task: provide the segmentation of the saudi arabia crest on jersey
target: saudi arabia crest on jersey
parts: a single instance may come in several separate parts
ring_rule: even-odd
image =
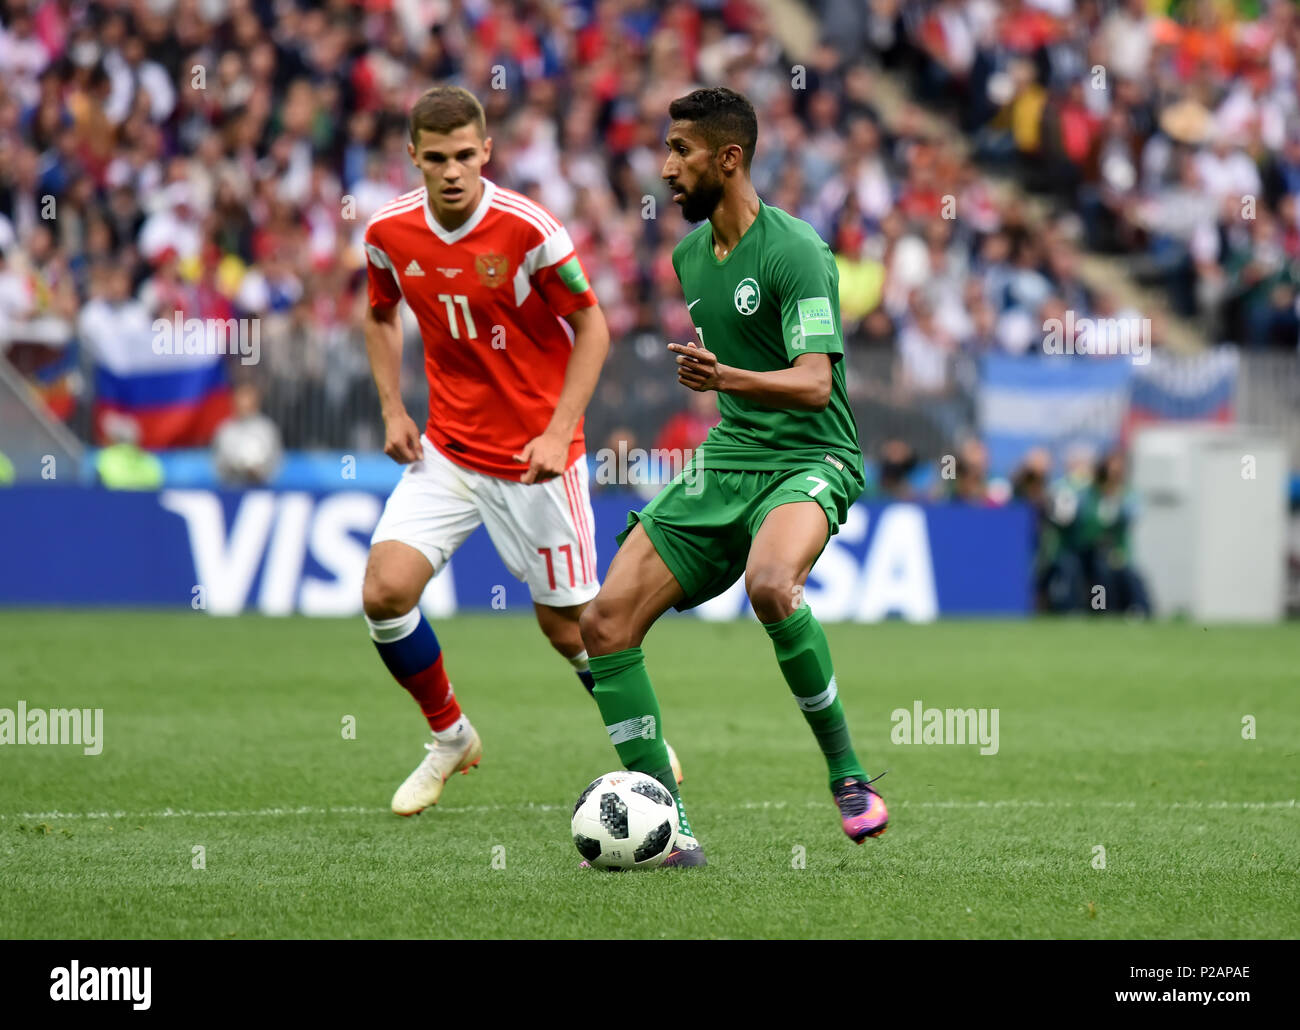
[[[475,266],[480,282],[489,287],[497,287],[507,280],[508,261],[505,256],[496,254],[483,254],[476,257]]]
[[[751,315],[758,309],[760,302],[760,292],[759,285],[756,280],[750,277],[745,277],[737,286],[734,292],[733,299],[737,311],[743,315]]]

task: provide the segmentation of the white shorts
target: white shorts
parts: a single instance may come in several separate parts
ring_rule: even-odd
[[[422,435],[423,459],[408,465],[388,499],[370,542],[399,541],[416,549],[428,559],[436,576],[463,542],[482,522],[509,573],[527,583],[534,602],[558,608],[585,603],[598,593],[593,515],[585,460],[576,460],[563,475],[544,482],[526,484],[481,473],[455,464]]]

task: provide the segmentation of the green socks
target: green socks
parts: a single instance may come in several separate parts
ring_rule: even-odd
[[[783,621],[763,625],[772,640],[780,668],[827,761],[831,786],[848,777],[868,779],[854,751],[836,686],[826,635],[806,604]],[[660,711],[640,646],[606,655],[592,656],[589,661],[595,684],[593,694],[612,742],[625,767],[653,776],[669,790],[678,805],[680,831],[693,837],[663,741]]]
[[[781,622],[763,625],[773,643],[779,666],[826,759],[831,787],[848,776],[864,780],[868,778],[853,749],[841,702],[838,698],[833,668],[825,632],[805,604]]]
[[[589,657],[590,670],[595,680],[594,696],[612,743],[625,767],[654,777],[671,793],[677,804],[680,832],[693,837],[663,740],[659,705],[646,669],[642,648],[634,647],[610,654]]]

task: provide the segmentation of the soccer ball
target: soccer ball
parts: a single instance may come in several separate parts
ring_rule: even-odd
[[[601,776],[588,785],[575,804],[571,826],[574,842],[582,856],[595,867],[613,870],[655,868],[663,862],[674,846],[678,831],[678,813],[672,795],[653,777],[639,772],[620,770]]]

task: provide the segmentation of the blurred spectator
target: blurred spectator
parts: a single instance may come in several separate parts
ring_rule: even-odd
[[[213,457],[218,475],[223,483],[233,486],[264,485],[272,481],[278,471],[282,456],[281,435],[275,423],[260,410],[261,395],[257,386],[249,382],[238,384],[233,393],[234,415],[220,426],[213,440]]]
[[[635,431],[631,426],[617,425],[605,438],[603,446],[588,456],[589,465],[594,466],[590,479],[593,491],[605,489],[630,489],[643,499],[650,500],[684,465],[684,455],[661,454],[657,456],[652,452],[641,448]]]
[[[1035,549],[1034,574],[1037,603],[1041,611],[1066,612],[1077,608],[1083,593],[1083,568],[1078,556],[1066,547],[1063,529],[1056,519],[1056,513],[1049,487],[1051,479],[1051,456],[1045,448],[1035,448],[1028,453],[1014,473],[1012,480],[1013,498],[1031,507],[1035,521]]]
[[[1288,255],[1279,222],[1269,211],[1261,211],[1255,220],[1231,237],[1223,269],[1225,318],[1227,324],[1238,328],[1243,339],[1255,346],[1288,345],[1300,337],[1300,325],[1296,313],[1296,289],[1300,282],[1300,264]]]
[[[908,307],[908,315],[898,335],[899,357],[895,381],[901,398],[934,420],[945,438],[951,439],[966,427],[968,417],[966,400],[957,392],[954,363],[957,356],[957,340],[953,333],[936,319],[932,303],[923,290],[913,290]]]
[[[1094,481],[1081,495],[1078,517],[1079,530],[1075,537],[1081,561],[1092,591],[1101,586],[1103,593],[1096,595],[1103,601],[1103,608],[1090,603],[1093,610],[1150,616],[1151,608],[1144,581],[1132,564],[1129,537],[1133,516],[1133,500],[1126,487],[1125,459],[1121,453],[1111,453],[1098,463]]]
[[[7,249],[0,247],[0,360],[6,359],[29,378],[34,392],[56,418],[67,419],[76,405],[77,349],[73,343],[72,325],[76,310],[76,293],[69,267],[57,248],[55,237],[45,225],[38,225],[30,232],[30,247],[26,252],[11,244]]]
[[[162,463],[157,456],[138,446],[139,430],[133,420],[126,416],[116,415],[106,420],[105,429],[108,445],[98,451],[95,460],[95,471],[98,482],[107,489],[148,491],[161,489],[164,479]]]
[[[918,466],[917,454],[908,443],[899,439],[892,439],[883,443],[879,451],[877,484],[878,494],[881,499],[907,502],[915,499],[915,492],[909,480]]]
[[[988,458],[987,449],[979,440],[972,437],[963,442],[955,459],[954,474],[948,496],[951,501],[978,506],[988,506],[998,503],[990,487],[988,477]]]

